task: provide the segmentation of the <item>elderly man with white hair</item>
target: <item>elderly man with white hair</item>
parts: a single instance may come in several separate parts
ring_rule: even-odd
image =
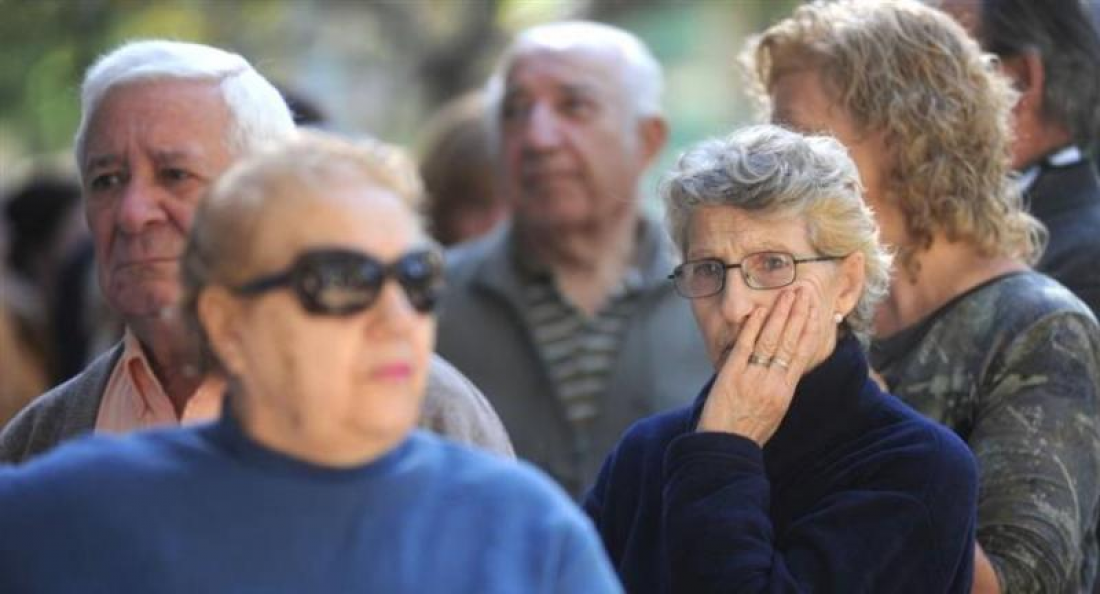
[[[514,219],[482,240],[456,248],[449,254],[447,291],[440,319],[438,351],[483,389],[512,435],[518,455],[541,466],[577,496],[593,481],[604,456],[632,421],[659,410],[689,402],[707,371],[707,357],[689,311],[666,278],[674,264],[659,226],[642,215],[640,180],[666,142],[667,126],[660,109],[662,69],[642,42],[630,33],[607,25],[585,22],[563,22],[537,26],[521,33],[505,53],[489,86],[490,110],[506,192],[514,202]]]
[[[219,414],[225,386],[223,378],[199,372],[196,335],[182,323],[175,309],[180,295],[179,260],[195,209],[211,185],[231,164],[266,144],[288,138],[295,132],[291,115],[278,91],[241,56],[203,45],[164,41],[139,41],[122,46],[97,61],[87,73],[82,90],[82,114],[75,150],[83,187],[87,220],[94,239],[98,278],[108,304],[125,319],[125,339],[73,379],[36,399],[0,432],[0,461],[17,464],[66,440],[92,431],[118,433],[148,427],[212,419]],[[451,437],[510,455],[512,449],[498,418],[475,387],[440,358],[433,359],[422,424]]]

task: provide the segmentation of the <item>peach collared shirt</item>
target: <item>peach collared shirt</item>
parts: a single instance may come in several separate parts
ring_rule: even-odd
[[[182,418],[177,417],[173,404],[153,372],[140,343],[128,328],[123,338],[124,350],[109,378],[96,420],[95,432],[120,433],[159,426],[185,424],[213,420],[220,415],[225,383],[223,379],[215,376],[206,376],[184,408]]]

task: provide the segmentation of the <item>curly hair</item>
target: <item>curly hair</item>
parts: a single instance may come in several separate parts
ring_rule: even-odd
[[[693,213],[704,206],[728,206],[768,217],[796,217],[805,223],[809,242],[818,253],[828,256],[846,256],[858,251],[864,255],[864,287],[855,308],[845,319],[845,326],[865,345],[869,340],[875,308],[889,290],[892,256],[879,241],[879,230],[872,212],[864,202],[858,173],[845,148],[835,139],[825,136],[805,136],[774,125],[763,125],[742,129],[725,138],[705,141],[688,150],[664,179],[661,185],[670,236],[682,253],[687,253],[690,241],[689,227]]]
[[[971,242],[986,256],[1007,256],[1034,264],[1044,247],[1045,231],[1040,223],[1024,210],[1022,196],[1010,177],[1011,109],[1017,94],[965,31],[946,14],[912,0],[815,2],[798,8],[792,15],[751,40],[742,57],[756,95],[767,110],[771,109],[769,96],[779,78],[789,73],[809,69],[818,72],[827,93],[862,132],[882,132],[889,151],[890,168],[886,173],[886,200],[900,208],[911,243],[897,247],[900,263],[913,275],[918,265],[913,256],[931,245],[935,233],[943,233],[949,241]]]

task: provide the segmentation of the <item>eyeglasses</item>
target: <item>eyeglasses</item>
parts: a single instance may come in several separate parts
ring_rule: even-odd
[[[368,255],[354,251],[337,249],[309,250],[298,256],[289,268],[281,272],[255,279],[232,289],[240,295],[255,295],[283,287],[292,288],[300,304],[306,311],[314,314],[334,316],[347,316],[370,308],[377,300],[387,279],[391,277],[399,283],[412,307],[422,313],[432,312],[442,285],[442,258],[436,251],[426,250],[407,253],[391,263],[385,264]]]
[[[804,263],[840,260],[845,256],[826,256],[806,258],[796,258],[791,253],[768,251],[750,254],[744,257],[740,263],[728,264],[717,258],[706,258],[685,262],[675,268],[668,278],[673,281],[677,293],[686,298],[693,299],[711,296],[723,291],[726,280],[727,270],[739,268],[745,283],[749,288],[758,290],[775,289],[792,284],[796,278],[796,265]]]

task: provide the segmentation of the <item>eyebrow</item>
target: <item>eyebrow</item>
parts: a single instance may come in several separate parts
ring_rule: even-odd
[[[181,161],[187,161],[197,157],[197,152],[193,150],[180,149],[165,150],[153,151],[153,158],[154,162],[159,164],[168,163],[177,163]],[[93,155],[87,158],[84,170],[88,171],[120,165],[126,162],[125,158],[118,154],[112,153],[98,155]]]

